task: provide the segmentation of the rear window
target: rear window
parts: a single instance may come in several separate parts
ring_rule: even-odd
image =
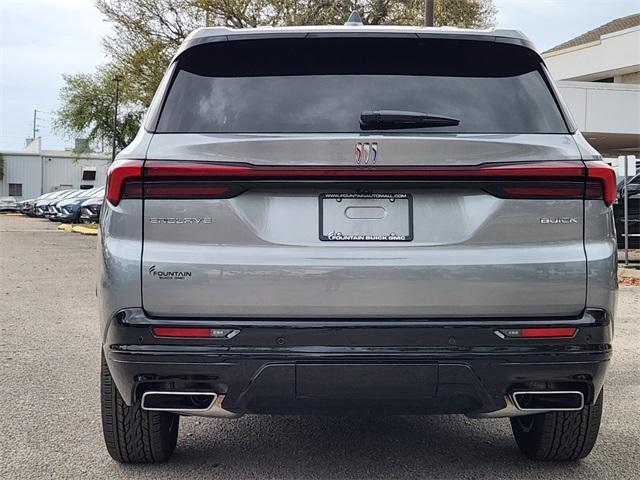
[[[157,127],[159,133],[360,133],[360,115],[362,111],[380,110],[413,111],[456,118],[461,122],[456,126],[402,129],[411,132],[499,133],[567,133],[568,129],[548,84],[537,54],[526,48],[513,45],[478,41],[390,38],[330,38],[326,39],[296,39],[244,40],[207,44],[191,48],[180,57]]]

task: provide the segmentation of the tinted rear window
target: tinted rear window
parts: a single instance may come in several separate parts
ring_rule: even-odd
[[[360,113],[369,110],[393,110],[416,111],[460,119],[460,124],[452,127],[414,128],[407,131],[471,133],[567,133],[567,127],[546,81],[537,54],[523,47],[499,43],[451,40],[357,38],[327,39],[293,39],[247,40],[213,43],[190,48],[181,56],[156,131],[167,133],[360,133]]]

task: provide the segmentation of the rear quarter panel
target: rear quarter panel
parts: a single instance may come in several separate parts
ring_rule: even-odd
[[[101,211],[98,244],[98,273],[97,288],[103,336],[116,311],[128,307],[138,307],[142,305],[140,273],[143,243],[143,225],[142,221],[143,209],[142,200],[123,200],[115,207],[104,199]],[[133,142],[118,155],[116,161],[128,159],[144,159],[152,135],[141,128]]]

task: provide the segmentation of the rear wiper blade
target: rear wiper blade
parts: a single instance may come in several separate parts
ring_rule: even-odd
[[[363,111],[360,116],[360,129],[365,130],[396,129],[409,128],[436,127],[456,126],[460,124],[460,120],[453,118],[440,115],[435,115],[421,112],[382,110],[374,111]]]

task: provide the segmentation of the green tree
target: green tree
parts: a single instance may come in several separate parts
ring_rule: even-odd
[[[424,0],[308,0],[302,1],[280,0],[96,0],[97,8],[113,26],[114,34],[103,40],[109,62],[92,74],[64,75],[65,84],[61,92],[61,106],[55,123],[58,129],[72,135],[85,135],[94,143],[111,138],[115,86],[112,80],[116,73],[122,77],[120,109],[117,144],[119,149],[128,143],[135,134],[143,112],[148,106],[171,58],[178,47],[191,31],[202,26],[225,26],[237,28],[263,26],[343,24],[353,10],[359,11],[365,24],[422,25],[424,18]],[[475,28],[485,28],[494,24],[495,10],[492,0],[435,0],[435,25]]]
[[[438,26],[453,26],[463,28],[488,28],[495,25],[495,16],[497,11],[492,1],[488,0],[482,0],[478,1],[470,0],[436,0],[434,11],[434,23]]]
[[[239,28],[263,26],[340,24],[345,22],[351,11],[356,10],[361,14],[364,23],[374,25],[392,24],[399,25],[422,25],[424,18],[424,0],[360,0],[352,1],[310,0],[306,1],[218,0],[194,0],[190,3],[205,12],[205,19],[209,25],[222,25]],[[492,0],[435,0],[435,24],[469,28],[488,27],[494,24],[495,10]]]
[[[176,50],[190,32],[206,25],[206,12],[195,4],[193,0],[96,0],[97,8],[113,26],[114,34],[105,38],[103,42],[108,56],[111,62],[125,79],[135,79],[135,82],[126,81],[126,95],[133,100],[148,106],[170,60]]]
[[[64,132],[71,136],[84,135],[92,146],[105,145],[110,147],[113,133],[113,118],[115,110],[115,82],[116,72],[111,69],[102,67],[92,74],[63,75],[65,83],[60,93],[61,107],[57,112],[54,122],[54,127],[59,131]],[[144,113],[145,106],[127,96],[126,91],[126,85],[123,85],[123,93],[120,99],[118,107],[119,113],[116,127],[116,149],[121,150],[135,137]]]

